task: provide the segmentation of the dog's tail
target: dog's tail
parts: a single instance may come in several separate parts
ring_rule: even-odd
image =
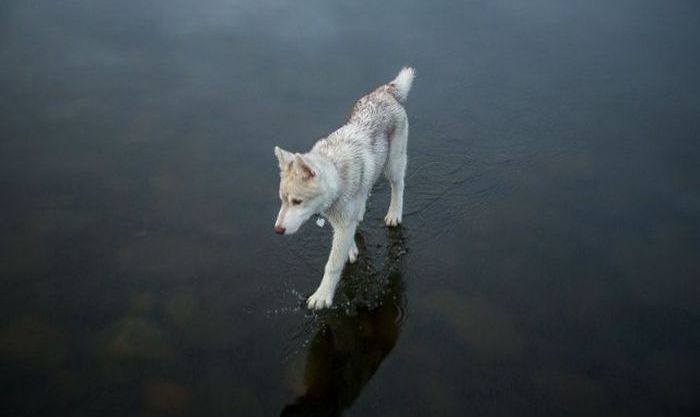
[[[413,82],[415,74],[414,69],[410,67],[404,67],[399,73],[395,79],[388,84],[389,89],[388,90],[400,103],[404,103],[407,98]]]

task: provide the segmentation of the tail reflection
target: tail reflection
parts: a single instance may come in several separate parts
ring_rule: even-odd
[[[356,307],[356,315],[350,316],[339,311],[332,312],[323,322],[310,344],[304,375],[304,385],[307,391],[282,410],[281,416],[337,416],[354,402],[364,387],[396,344],[405,315],[405,303],[404,287],[401,275],[401,255],[405,252],[403,236],[400,231],[389,231],[389,245],[382,271],[362,277],[355,277],[352,268],[345,280],[360,280],[366,283],[384,280],[385,284],[378,302],[369,303],[369,307]]]

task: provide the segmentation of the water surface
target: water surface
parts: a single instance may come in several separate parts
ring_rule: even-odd
[[[690,416],[700,412],[700,266],[700,7],[691,0],[386,1],[382,2],[209,0],[199,1],[47,1],[3,1],[0,14],[0,414],[48,416],[138,415],[347,416],[581,415]],[[390,196],[384,180],[376,186],[358,235],[359,263],[347,268],[332,311],[312,315],[300,307],[319,282],[330,245],[330,230],[309,223],[297,235],[282,239],[271,231],[276,213],[278,172],[272,146],[302,151],[340,124],[357,97],[391,78],[406,63],[418,70],[407,106],[411,124],[404,225],[396,231],[381,227]]]

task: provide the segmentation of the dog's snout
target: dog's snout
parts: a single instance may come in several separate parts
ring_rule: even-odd
[[[275,226],[274,229],[275,233],[280,234],[284,234],[286,229],[283,227],[279,226]]]

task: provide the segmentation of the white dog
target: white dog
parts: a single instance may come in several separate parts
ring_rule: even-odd
[[[369,193],[383,170],[391,186],[391,201],[385,220],[386,226],[396,226],[402,222],[404,179],[407,161],[408,118],[402,103],[406,100],[414,78],[414,69],[404,67],[390,84],[381,86],[357,101],[346,124],[315,144],[309,153],[290,153],[275,146],[275,153],[279,162],[281,180],[279,191],[281,206],[274,228],[277,234],[293,234],[314,214],[320,214],[328,219],[334,230],[332,247],[319,288],[306,300],[309,309],[320,309],[330,306],[346,260],[352,263],[357,259],[358,251],[354,238],[357,225],[363,218]]]

